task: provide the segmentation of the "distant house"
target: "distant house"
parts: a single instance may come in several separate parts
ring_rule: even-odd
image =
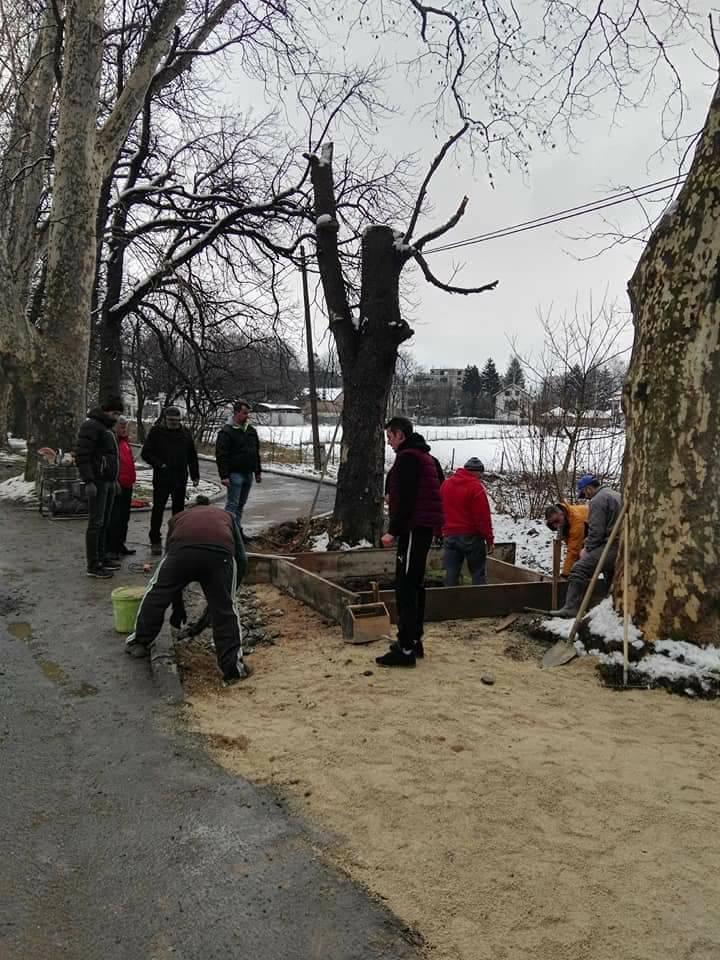
[[[343,387],[329,387],[327,388],[318,388],[316,391],[318,414],[319,419],[331,419],[335,420],[341,415],[343,408]],[[306,418],[310,418],[311,414],[310,392],[308,387],[301,392],[302,404],[302,410]]]
[[[523,388],[516,384],[511,384],[498,392],[495,396],[495,419],[506,422],[517,423],[529,420],[532,407],[532,399],[529,393]]]
[[[258,425],[271,426],[300,426],[304,424],[304,420],[302,408],[293,404],[261,402],[254,405],[253,418]]]

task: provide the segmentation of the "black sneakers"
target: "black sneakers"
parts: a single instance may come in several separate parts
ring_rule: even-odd
[[[242,660],[238,660],[235,670],[231,674],[223,676],[223,687],[231,687],[245,679],[247,679],[253,672],[251,667]]]
[[[113,571],[104,566],[98,565],[97,566],[91,567],[87,569],[87,576],[92,578],[103,579],[109,579],[113,577]]]
[[[102,561],[101,566],[105,569],[109,571],[120,570],[122,566],[118,559],[115,559],[111,557],[105,557]]]
[[[136,550],[123,545],[120,550],[120,556],[132,556],[136,554]]]
[[[415,655],[416,659],[424,659],[424,648],[422,640],[418,640],[415,645],[414,650]],[[391,645],[391,649],[401,650],[400,649],[398,642],[394,641]]]
[[[142,643],[133,639],[127,639],[125,646],[125,652],[130,656],[137,659],[149,657],[150,655],[150,651],[149,647]]]
[[[397,645],[393,645],[385,655],[376,658],[376,664],[383,667],[416,667],[416,655],[414,651],[409,653],[402,651]]]

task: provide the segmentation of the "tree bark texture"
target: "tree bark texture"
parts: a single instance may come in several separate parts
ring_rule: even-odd
[[[377,545],[383,530],[384,464],[384,422],[399,347],[413,333],[401,316],[399,304],[399,277],[406,258],[396,246],[396,236],[389,226],[374,226],[365,231],[362,242],[361,290],[359,316],[354,317],[350,307],[338,249],[336,212],[332,168],[332,146],[327,144],[320,157],[311,158],[311,175],[314,188],[318,261],[331,330],[336,343],[343,381],[342,445],[334,515],[342,539],[353,544],[365,540]]]
[[[635,329],[635,340],[624,395],[627,435],[624,472],[624,494],[628,502],[630,578],[627,601],[634,621],[648,640],[681,639],[703,645],[720,640],[720,338],[720,86],[716,90],[688,177],[677,199],[653,233],[630,282],[629,289]]]
[[[33,437],[38,444],[73,449],[84,407],[90,332],[90,313],[96,261],[96,219],[102,175],[96,143],[96,119],[103,50],[103,0],[72,0],[67,9],[65,61],[59,107],[59,120],[55,160],[56,170],[50,219],[46,289],[44,313],[34,366],[31,403]]]

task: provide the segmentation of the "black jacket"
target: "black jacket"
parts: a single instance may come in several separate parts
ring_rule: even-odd
[[[259,437],[254,427],[249,424],[245,430],[226,423],[219,432],[216,443],[216,461],[219,474],[221,479],[227,479],[231,473],[257,474],[261,472],[260,449]]]
[[[154,479],[165,479],[171,483],[185,483],[189,472],[192,481],[199,480],[199,468],[197,452],[192,435],[187,428],[169,429],[162,419],[151,428],[141,451],[141,458],[154,469]]]
[[[430,454],[430,448],[421,434],[414,433],[397,449],[395,463],[386,476],[385,492],[390,501],[389,508],[390,520],[388,532],[395,536],[408,532],[413,526],[429,526],[438,530],[442,525],[442,506],[439,495],[439,487],[445,479],[443,470],[438,460]],[[423,479],[423,461],[414,455],[404,456],[405,451],[417,451],[429,457],[428,471]]]
[[[105,481],[116,481],[119,474],[119,458],[117,440],[112,429],[114,422],[102,409],[96,408],[89,412],[79,431],[75,454],[76,463],[82,480],[98,484]]]

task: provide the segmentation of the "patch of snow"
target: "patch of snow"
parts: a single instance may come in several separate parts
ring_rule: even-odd
[[[661,654],[650,654],[633,665],[633,669],[653,680],[666,679],[674,681],[688,679],[697,679],[704,688],[708,686],[705,671],[694,665],[680,663]]]
[[[331,225],[334,221],[332,216],[328,214],[323,214],[316,218],[316,226],[324,226]]]
[[[587,620],[592,633],[601,637],[609,642],[623,642],[624,632],[623,621],[613,607],[611,598],[608,597],[590,611]],[[629,626],[629,640],[635,646],[643,646],[642,636],[640,632],[631,622]]]
[[[352,322],[353,328],[357,331],[361,330],[360,329],[361,323],[360,319],[354,316],[352,318]]]
[[[312,540],[311,552],[326,552],[329,544],[329,534],[325,532],[314,538]]]
[[[27,441],[22,438],[16,438],[8,434],[7,440],[7,444],[11,451],[21,453],[25,453],[27,450]]]
[[[21,475],[7,479],[0,484],[0,499],[6,500],[18,503],[36,503],[35,486],[34,481],[25,481]]]
[[[413,245],[404,243],[401,236],[400,238],[396,238],[393,243],[395,250],[402,254],[409,253],[414,253],[415,249]]]
[[[710,646],[702,648],[684,641],[660,640],[653,645],[656,653],[661,654],[674,661],[681,661],[704,672],[720,674],[720,647]]]
[[[574,623],[574,619],[551,618],[541,622],[541,627],[545,630],[561,639],[568,640],[572,627]]]

